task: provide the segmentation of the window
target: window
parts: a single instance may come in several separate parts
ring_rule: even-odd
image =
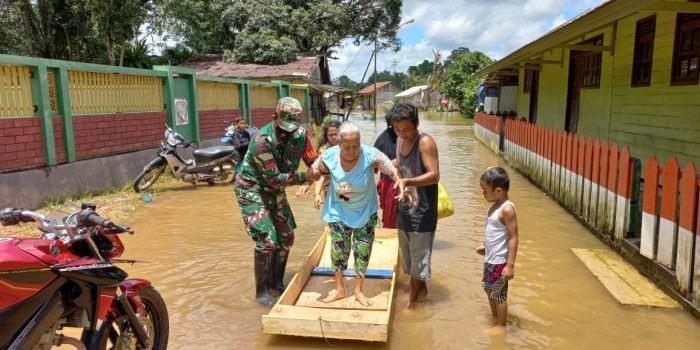
[[[530,93],[532,89],[534,73],[534,71],[530,69],[525,69],[524,78],[524,82],[523,93]]]
[[[602,52],[588,51],[581,51],[576,54],[582,56],[582,88],[600,88],[600,83],[602,60]],[[582,42],[580,45],[588,45],[603,46],[603,35]]]
[[[655,30],[656,16],[651,16],[637,22],[636,26],[635,43],[632,76],[632,86],[649,86],[651,81],[651,73],[653,57],[653,53]]]
[[[675,39],[673,62],[671,83],[675,85],[694,84],[698,83],[698,62],[700,50],[700,14],[683,14],[681,13],[677,15],[677,23]]]

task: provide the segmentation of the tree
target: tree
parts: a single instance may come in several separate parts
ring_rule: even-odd
[[[97,38],[91,24],[91,14],[86,1],[54,0],[5,0],[0,2],[0,10],[2,14],[0,34],[0,50],[7,54],[25,55],[64,60],[76,60],[92,62],[98,60],[103,47]]]
[[[342,75],[334,80],[333,83],[334,85],[349,89],[350,90],[355,92],[359,90],[359,83],[356,82],[347,76],[346,75]]]
[[[224,14],[229,5],[233,1],[227,0],[156,0],[157,5],[150,30],[162,34],[166,40],[171,38],[176,40],[195,53],[206,54],[223,54],[224,50],[233,48],[237,34],[237,29]]]
[[[459,56],[465,55],[470,53],[471,52],[469,48],[464,47],[460,47],[451,51],[449,56],[445,59],[444,64],[445,69],[449,68],[452,64],[455,59]]]
[[[476,93],[481,80],[471,77],[477,71],[494,62],[488,56],[478,51],[474,51],[467,54],[457,56],[451,66],[445,70],[444,77],[441,86],[441,91],[449,98],[458,102],[464,115],[472,118],[476,108],[477,98]]]
[[[91,12],[93,25],[99,38],[104,44],[106,48],[108,60],[111,65],[123,66],[124,55],[127,43],[138,36],[139,27],[144,23],[151,8],[151,2],[148,0],[89,0],[89,8]],[[117,60],[117,50],[119,55]],[[137,42],[134,47],[138,46]]]
[[[433,50],[434,57],[432,64],[432,71],[427,81],[428,85],[428,91],[427,106],[429,107],[432,103],[431,98],[433,91],[439,91],[443,78],[443,68],[441,63],[442,57],[442,53],[438,50]]]
[[[159,13],[155,26],[161,33],[170,33],[180,39],[182,43],[197,53],[225,53],[228,60],[235,62],[274,63],[286,63],[296,58],[289,53],[309,53],[323,57],[322,66],[332,56],[334,48],[347,38],[352,38],[356,45],[377,43],[380,49],[390,48],[396,50],[400,49],[400,41],[396,36],[400,19],[402,0],[237,0],[157,0]]]

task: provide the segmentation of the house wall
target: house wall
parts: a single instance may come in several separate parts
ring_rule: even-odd
[[[530,93],[524,93],[525,69],[520,69],[518,76],[518,87],[517,110],[518,116],[528,118],[529,116],[530,97]]]
[[[609,138],[622,144],[631,145],[632,156],[644,159],[654,154],[662,164],[671,156],[676,156],[681,164],[691,161],[700,164],[700,85],[672,86],[670,82],[676,22],[676,13],[659,11],[656,15],[656,27],[652,68],[651,86],[631,88],[631,81],[635,30],[637,21],[652,14],[650,13],[639,14],[621,20],[618,24],[618,42],[616,50],[612,83],[612,96],[610,132]]]
[[[654,13],[644,12],[620,20],[617,25],[614,52],[603,52],[600,88],[582,89],[578,125],[578,134],[595,138],[607,139],[622,146],[629,146],[633,157],[645,159],[652,155],[657,157],[662,164],[671,156],[676,156],[682,165],[691,160],[700,163],[700,85],[671,86],[671,77],[676,21],[676,12],[656,12],[656,26],[651,83],[649,87],[631,87],[635,30],[637,21]],[[564,129],[566,117],[570,53],[564,49],[563,64],[544,64],[540,73],[540,79],[537,123],[550,128]],[[524,69],[519,71],[518,99],[517,103],[519,116],[528,117],[530,94],[523,93],[524,83]],[[601,30],[589,33],[582,38],[570,43],[574,44],[604,33],[604,45],[612,45],[613,35],[613,25]],[[542,58],[546,60],[561,60],[563,49],[553,49],[544,53]]]

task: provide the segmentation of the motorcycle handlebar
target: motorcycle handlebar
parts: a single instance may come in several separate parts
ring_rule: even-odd
[[[103,218],[97,214],[94,210],[90,209],[83,209],[78,215],[78,222],[83,226],[88,227],[92,227],[97,226],[107,230],[108,232],[117,233],[122,233],[126,232],[130,234],[135,233],[127,226],[119,225],[112,222]]]
[[[9,226],[18,224],[20,222],[32,222],[36,219],[31,215],[27,215],[32,212],[23,211],[21,208],[4,208],[0,213],[0,224],[4,226]]]

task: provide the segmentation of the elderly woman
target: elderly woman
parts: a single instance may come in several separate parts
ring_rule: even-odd
[[[377,193],[373,169],[378,168],[383,173],[392,177],[400,189],[399,193],[404,194],[404,188],[397,169],[392,164],[388,157],[374,147],[360,143],[360,133],[358,127],[350,122],[341,124],[339,131],[339,145],[327,149],[321,157],[317,159],[306,174],[306,181],[296,194],[303,196],[308,195],[310,183],[325,174],[330,177],[330,187],[323,207],[322,218],[329,226],[331,237],[331,255],[337,287],[322,301],[329,302],[345,298],[345,290],[343,273],[347,268],[351,247],[354,252],[356,283],[354,293],[355,300],[366,307],[372,303],[361,291],[371,253],[377,216]]]

